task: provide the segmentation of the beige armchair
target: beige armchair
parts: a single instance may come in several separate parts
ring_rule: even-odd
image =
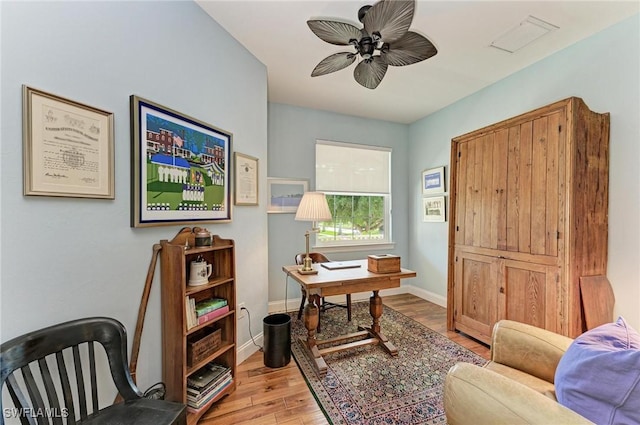
[[[502,320],[495,325],[492,336],[491,360],[484,368],[465,363],[458,363],[448,372],[445,383],[444,404],[448,425],[474,424],[538,424],[542,425],[557,424],[593,424],[589,420],[558,403],[555,398],[554,377],[557,365],[573,340],[569,338],[532,326],[508,320]]]

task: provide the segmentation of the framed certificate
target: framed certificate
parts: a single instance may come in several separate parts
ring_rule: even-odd
[[[30,195],[114,199],[114,124],[113,113],[106,111],[23,85],[23,167],[24,177],[23,194]]]
[[[234,168],[235,172],[234,187],[234,204],[241,206],[245,205],[258,206],[258,159],[238,152],[234,152]]]

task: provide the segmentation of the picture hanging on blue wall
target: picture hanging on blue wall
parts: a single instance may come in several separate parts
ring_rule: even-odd
[[[206,123],[132,94],[130,99],[132,139],[132,206],[131,227],[137,227],[231,221],[230,189],[232,134]]]
[[[422,172],[422,194],[426,195],[445,192],[444,175],[444,166],[440,167],[426,170]]]

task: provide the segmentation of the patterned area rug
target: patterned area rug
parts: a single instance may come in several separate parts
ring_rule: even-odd
[[[398,350],[398,357],[392,357],[380,346],[370,345],[331,354],[325,357],[328,368],[327,375],[321,380],[317,378],[312,365],[302,348],[299,338],[306,336],[303,320],[297,320],[297,312],[292,314],[292,353],[310,388],[330,423],[335,425],[446,424],[443,405],[443,386],[447,371],[457,362],[467,362],[482,365],[486,363],[485,359],[385,305],[381,320],[382,331]],[[334,308],[322,313],[321,323],[322,329],[319,340],[357,331],[357,325],[371,326],[368,301],[352,304],[352,322],[346,322],[346,310],[339,308]]]

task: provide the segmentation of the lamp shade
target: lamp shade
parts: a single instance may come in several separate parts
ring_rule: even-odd
[[[298,207],[295,218],[295,220],[302,221],[327,221],[333,219],[324,193],[320,192],[305,192]]]

